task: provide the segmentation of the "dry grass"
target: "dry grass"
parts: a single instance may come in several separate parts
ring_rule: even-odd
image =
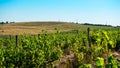
[[[6,24],[2,24],[4,25],[0,24],[0,35],[14,35],[29,34],[39,34],[44,30],[48,32],[48,33],[52,33],[56,32],[55,29],[56,28],[58,28],[61,32],[65,32],[73,30],[79,29],[83,30],[88,28],[86,27],[90,27],[88,26],[86,26],[78,24],[71,23],[65,22],[16,22],[18,23]]]
[[[4,24],[2,25],[1,23],[0,28],[0,35],[12,35],[10,34],[14,35],[27,34],[39,34],[44,30],[48,32],[49,33],[53,33],[56,31],[53,29],[57,28],[61,31],[64,32],[65,31],[69,31],[74,28],[71,27],[74,27],[74,24],[67,23],[63,22],[64,23],[60,22],[62,23],[58,22],[23,22],[25,23],[21,22],[23,23],[16,23],[8,24]]]

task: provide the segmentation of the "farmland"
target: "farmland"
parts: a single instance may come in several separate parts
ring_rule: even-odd
[[[3,68],[9,67],[14,68],[25,68],[23,67],[31,68],[29,67],[36,68],[119,68],[120,66],[120,57],[119,53],[120,45],[120,32],[119,28],[108,27],[102,26],[90,26],[71,23],[65,22],[33,22],[29,23],[28,22],[24,23],[18,23],[6,24],[0,25],[0,31],[1,29],[0,35],[1,33],[0,42],[0,67]],[[5,35],[8,35],[8,37],[1,37]],[[117,55],[115,54],[113,53],[117,53]],[[88,28],[89,26],[89,30]],[[9,36],[10,34],[10,38]]]
[[[0,35],[14,35],[29,34],[40,34],[43,30],[48,32],[49,33],[54,33],[55,32],[55,28],[59,29],[60,32],[66,32],[74,30],[79,30],[77,29],[82,30],[86,30],[87,28],[88,27],[97,29],[98,28],[104,28],[108,29],[112,27],[96,26],[98,27],[94,26],[89,26],[85,25],[87,26],[75,24],[70,22],[16,22],[18,23],[4,24],[0,24]]]

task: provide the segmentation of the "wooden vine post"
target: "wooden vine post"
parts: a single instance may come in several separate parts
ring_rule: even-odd
[[[10,35],[9,34],[10,40],[12,40],[12,36]]]
[[[15,36],[16,42],[16,46],[18,46],[18,35]]]
[[[90,34],[90,28],[88,27],[87,31],[88,29],[88,44],[89,46],[87,47],[91,47],[91,43]]]

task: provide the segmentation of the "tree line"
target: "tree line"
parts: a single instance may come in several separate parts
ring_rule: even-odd
[[[14,23],[16,22],[11,22],[5,21],[7,22],[0,22],[0,24],[5,24]]]

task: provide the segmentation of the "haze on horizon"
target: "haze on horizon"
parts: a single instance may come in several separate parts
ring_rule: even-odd
[[[106,24],[116,26],[120,26],[120,0],[0,0],[0,21],[14,21],[18,22],[31,21],[59,21],[74,22],[85,23],[102,24]]]

